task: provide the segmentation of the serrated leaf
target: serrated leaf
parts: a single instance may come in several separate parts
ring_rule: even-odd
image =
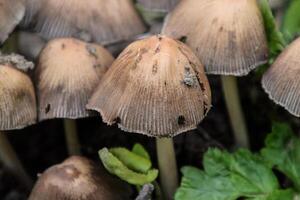
[[[216,149],[211,149],[204,155],[204,170],[199,170],[192,167],[186,167],[182,169],[183,176],[180,188],[176,191],[175,200],[185,200],[189,199],[198,200],[235,200],[239,198],[255,200],[276,200],[283,196],[288,198],[285,200],[292,200],[289,198],[290,193],[280,189],[278,181],[271,168],[269,168],[265,161],[262,160],[260,156],[252,154],[249,150],[240,150],[232,154]]]
[[[289,125],[285,124],[275,123],[272,129],[272,133],[268,135],[265,144],[266,148],[262,149],[261,153],[265,159],[269,162],[271,166],[275,166],[278,170],[285,174],[294,184],[296,190],[300,192],[300,139],[294,135],[292,130]]]
[[[268,43],[270,54],[270,58],[271,60],[279,54],[280,54],[286,45],[283,35],[278,29],[276,25],[276,22],[269,4],[268,1],[269,0],[258,0],[259,5],[264,22]]]

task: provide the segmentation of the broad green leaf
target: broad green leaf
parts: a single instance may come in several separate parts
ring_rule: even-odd
[[[137,143],[137,144],[134,145],[132,149],[132,152],[143,157],[148,160],[151,160],[150,156],[146,150],[142,145]]]
[[[292,129],[288,125],[284,124],[277,123],[273,125],[272,132],[267,138],[265,144],[266,148],[262,149],[261,153],[265,159],[269,162],[271,166],[275,166],[278,170],[285,174],[294,184],[296,190],[300,192],[300,139],[293,135]]]
[[[175,200],[185,200],[189,199],[198,200],[235,200],[239,198],[255,200],[278,200],[282,197],[288,197],[284,200],[292,200],[291,193],[280,189],[278,181],[272,170],[260,156],[252,154],[249,150],[240,150],[232,154],[216,149],[211,149],[204,155],[204,170],[200,170],[192,167],[184,167],[182,170],[183,176],[180,188],[176,191]]]
[[[115,175],[127,182],[134,185],[142,185],[153,182],[156,179],[158,175],[158,170],[154,169],[149,170],[147,173],[139,173],[134,171],[130,169],[126,166],[116,157],[111,153],[109,151],[107,148],[103,148],[98,152],[101,160],[104,166],[110,173]]]
[[[300,7],[300,1],[298,0],[292,0],[286,12],[283,20],[282,31],[286,40],[288,41],[292,41],[294,38],[300,34],[300,11],[299,13]]]
[[[263,19],[268,42],[270,57],[271,60],[275,58],[284,48],[286,45],[286,43],[282,34],[277,28],[275,19],[272,13],[272,11],[269,5],[268,0],[258,0],[260,9],[262,14]]]
[[[152,166],[151,161],[141,156],[130,151],[125,148],[112,148],[108,150],[126,166],[130,169],[137,172],[146,173],[151,167]]]

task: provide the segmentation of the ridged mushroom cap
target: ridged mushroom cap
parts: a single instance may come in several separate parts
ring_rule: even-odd
[[[77,0],[28,0],[27,5],[27,9],[25,19],[23,22],[23,26],[33,27],[35,31],[39,32],[45,39],[50,39],[60,37],[74,37],[99,43],[103,45],[117,42],[128,39],[145,31],[145,27],[135,9],[131,0],[91,0],[87,1]]]
[[[256,67],[267,62],[268,50],[267,41],[262,17],[258,6],[256,0],[185,0],[180,2],[176,8],[170,13],[165,22],[162,33],[177,39],[185,40],[185,43],[190,46],[204,65],[207,73],[214,74],[242,76],[247,74]]]
[[[161,11],[163,12],[172,10],[175,7],[179,0],[137,0],[138,3],[142,5],[145,9],[153,11]]]
[[[0,0],[0,44],[4,42],[8,37],[9,35],[14,29],[21,21],[24,16],[25,12],[25,4],[24,0]]]
[[[33,84],[31,80],[24,72],[17,69],[14,62],[18,62],[18,60],[11,60],[6,56],[0,55],[0,130],[5,130],[20,129],[33,124],[36,122],[37,115],[36,100]]]
[[[285,49],[268,70],[263,76],[262,83],[263,88],[268,94],[271,99],[276,103],[282,106],[292,114],[300,118],[300,83],[299,79],[300,71],[300,38],[296,39],[290,46]]]
[[[113,61],[112,55],[105,49],[99,45],[87,43],[71,38],[63,38],[50,41],[43,50],[40,55],[38,65],[36,69],[35,77],[37,86],[39,120],[42,120],[56,118],[69,118],[73,119],[87,117],[91,115],[92,113],[86,110],[85,106],[93,91],[98,84],[101,78]]]
[[[170,137],[189,130],[196,128],[197,124],[205,117],[211,106],[211,93],[207,77],[205,76],[203,67],[191,50],[187,46],[180,42],[163,36],[155,36],[135,42],[128,46],[121,54],[101,80],[99,85],[89,102],[87,108],[100,112],[104,121],[110,125],[117,123],[120,128],[129,132],[134,132],[159,137]]]
[[[102,168],[97,167],[93,162],[83,157],[76,156],[72,156],[60,164],[51,167],[41,174],[30,195],[29,200],[123,200],[123,199],[127,200],[131,194],[128,185],[112,177]]]

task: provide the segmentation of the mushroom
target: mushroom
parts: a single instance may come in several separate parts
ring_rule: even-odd
[[[196,128],[198,124],[207,114],[211,106],[211,91],[202,65],[193,53],[187,46],[180,42],[164,36],[158,35],[135,42],[130,45],[123,51],[100,81],[99,85],[89,101],[87,108],[101,113],[103,121],[109,125],[116,124],[124,131],[138,133],[154,137],[158,137],[157,142],[157,149],[161,180],[167,199],[171,199],[177,184],[177,172],[174,149],[172,141],[170,138],[159,139],[163,137],[173,137],[179,134]]]
[[[179,0],[154,0],[148,1],[150,0],[137,0],[138,4],[142,5],[146,10],[156,11],[163,12],[167,12],[171,10],[175,7]]]
[[[76,39],[68,38],[62,38],[51,40],[41,52],[36,70],[35,77],[37,89],[38,103],[38,115],[40,121],[49,119],[60,118],[65,118],[64,122],[66,131],[66,138],[70,155],[76,154],[80,154],[78,138],[76,132],[76,125],[73,119],[89,117],[93,115],[93,113],[86,110],[85,105],[87,104],[88,100],[101,78],[113,61],[113,57],[107,50],[100,46],[95,44],[86,43]]]
[[[25,0],[0,0],[0,44],[1,44],[7,39],[9,35],[20,22],[22,19],[25,13]]]
[[[60,164],[55,165],[46,170],[44,173],[40,175],[29,197],[29,200],[78,200],[123,200],[130,199],[131,192],[129,186],[123,182],[110,176],[103,168],[98,167],[95,163],[83,157],[76,156],[72,156]]]
[[[16,55],[2,55],[0,52],[0,130],[3,131],[16,129],[20,129],[33,124],[36,122],[37,114],[35,93],[32,81],[30,79],[23,71],[34,66],[33,64],[25,61],[23,57]],[[25,171],[14,150],[10,144],[4,132],[0,132],[0,158],[4,165],[22,180],[27,187],[31,187],[31,180]]]
[[[134,8],[133,4],[131,0],[91,0],[87,1],[77,0],[70,0],[66,1],[56,0],[27,0],[26,10],[26,14],[22,24],[23,27],[33,27],[33,29],[41,34],[47,40],[59,37],[75,37],[86,41],[90,41],[100,43],[103,45],[114,43],[129,39],[136,35],[145,32],[145,27]]]
[[[262,83],[263,88],[272,100],[276,103],[282,106],[292,114],[300,118],[300,103],[299,99],[300,97],[300,87],[299,80],[298,76],[300,72],[300,61],[299,57],[300,49],[300,38],[298,38],[284,50],[268,70],[263,76]]]
[[[176,8],[167,16],[162,32],[164,34],[174,38],[179,39],[189,45],[203,63],[207,73],[214,74],[227,75],[221,77],[228,110],[231,120],[232,126],[237,142],[238,146],[248,147],[247,129],[238,96],[237,81],[233,76],[242,76],[247,75],[250,71],[267,62],[268,52],[267,40],[264,27],[263,19],[256,0],[186,0],[180,2]]]

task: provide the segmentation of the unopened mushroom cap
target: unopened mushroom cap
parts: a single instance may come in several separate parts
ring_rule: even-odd
[[[4,42],[8,37],[9,35],[20,22],[22,19],[25,13],[25,5],[24,0],[0,0],[0,44]]]
[[[153,36],[133,43],[124,50],[101,80],[99,85],[89,102],[87,108],[100,112],[104,121],[110,125],[117,123],[121,129],[130,132],[134,132],[149,135],[147,136],[170,137],[195,128],[200,121],[204,118],[211,106],[211,93],[208,81],[204,73],[203,67],[191,50],[185,44],[163,36]]]
[[[290,46],[286,48],[276,60],[273,64],[263,76],[262,83],[263,88],[268,94],[271,99],[276,103],[282,106],[294,115],[300,117],[300,83],[299,79],[300,71],[300,38],[296,39]]]
[[[245,75],[258,66],[267,62],[268,50],[267,41],[262,17],[258,6],[256,0],[185,0],[180,2],[176,8],[169,14],[164,25],[162,33],[177,39],[183,39],[193,50],[204,65],[207,73],[214,74],[231,75],[240,76]]]
[[[165,11],[169,11],[174,8],[177,3],[180,0],[138,0],[138,3],[142,5],[145,9],[153,11],[160,11],[164,12]]]
[[[29,200],[103,200],[118,200],[129,199],[130,191],[125,183],[113,178],[102,168],[96,167],[95,163],[83,157],[73,156],[61,163],[62,164],[55,165],[46,170],[39,178],[32,191]]]
[[[9,63],[3,63],[2,65],[0,61],[0,130],[5,130],[20,129],[32,124],[36,122],[37,115],[36,102],[34,88],[32,82],[28,76],[14,67]]]
[[[93,91],[98,84],[101,78],[113,61],[113,58],[109,52],[99,45],[87,43],[75,39],[67,38],[51,40],[46,46],[41,53],[36,71],[37,92],[39,109],[39,119],[42,120],[56,118],[69,118],[73,119],[87,117],[91,115],[91,112],[87,111],[85,107]]]
[[[34,27],[35,31],[40,32],[42,36],[46,39],[61,37],[74,37],[89,41],[100,43],[104,45],[117,42],[128,39],[145,31],[145,27],[135,9],[131,0],[91,0],[87,1],[77,0],[32,0],[28,2],[26,15],[23,25],[26,26]]]

